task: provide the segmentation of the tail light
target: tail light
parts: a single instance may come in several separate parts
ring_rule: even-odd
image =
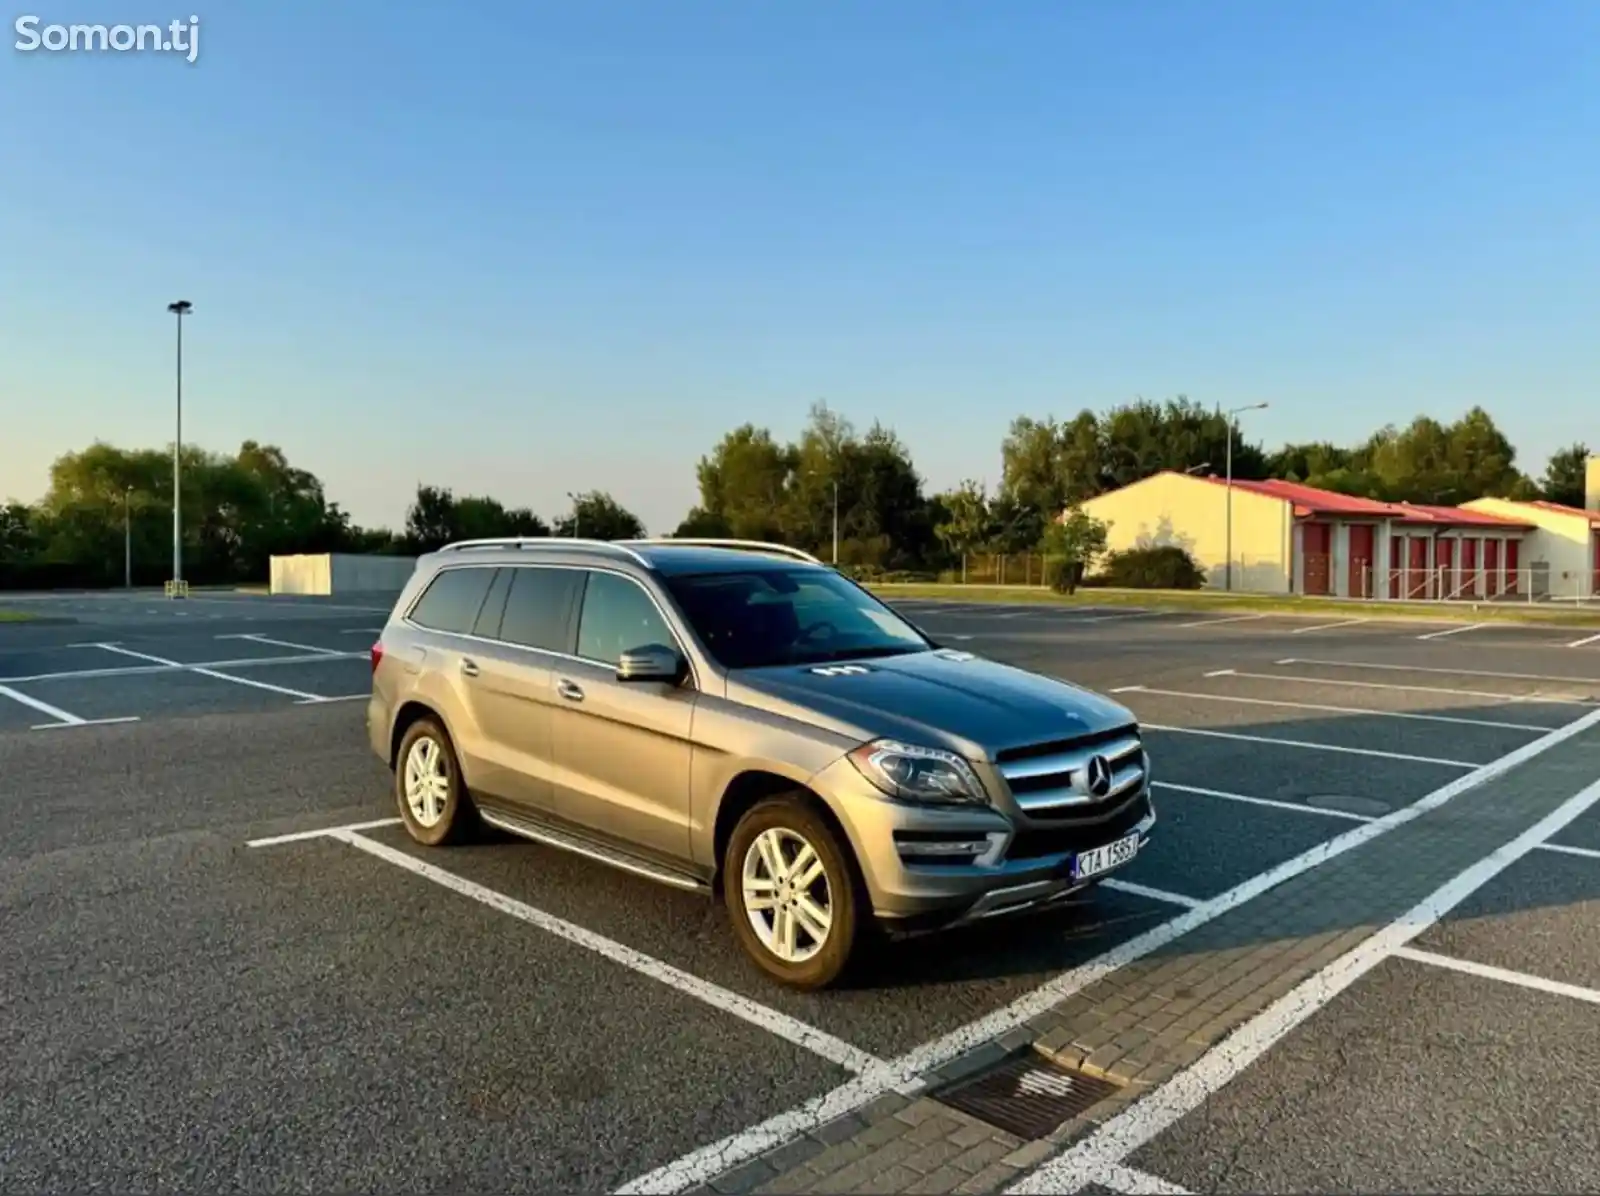
[[[380,664],[384,654],[384,648],[382,642],[374,642],[370,649],[370,660],[372,672],[375,674]]]

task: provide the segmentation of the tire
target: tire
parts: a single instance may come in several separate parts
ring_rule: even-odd
[[[866,935],[862,932],[863,886],[851,852],[828,823],[798,794],[766,799],[744,814],[729,838],[723,862],[723,893],[735,936],[758,967],[770,977],[794,989],[815,990],[833,985],[845,974]],[[802,859],[806,845],[811,849],[806,871],[820,864],[820,872],[802,894],[771,881],[770,850],[781,849],[783,865],[791,867]],[[759,897],[758,889],[772,889],[776,900],[792,902],[781,910],[750,909],[746,900]],[[782,916],[794,927],[793,951],[785,950]],[[818,944],[816,930],[819,909],[829,915]]]
[[[411,839],[428,846],[439,846],[462,841],[476,825],[476,812],[462,779],[459,762],[449,735],[434,717],[424,716],[411,724],[403,736],[396,756],[395,797],[400,816]],[[419,768],[442,780],[442,802],[419,796],[414,804],[408,793],[409,777],[414,754]]]

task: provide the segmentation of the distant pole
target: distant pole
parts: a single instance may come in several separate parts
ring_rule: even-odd
[[[833,533],[832,564],[837,567],[839,554],[839,487],[836,477],[832,484],[833,488],[832,535]]]
[[[176,316],[176,430],[173,455],[173,502],[172,581],[177,582],[182,580],[181,463],[182,433],[182,334],[183,318],[192,311],[192,302],[183,300],[169,303],[167,310]]]
[[[124,496],[125,568],[125,588],[131,589],[131,497],[132,487],[126,487]]]
[[[1268,408],[1268,403],[1264,402],[1233,409],[1227,412],[1227,442],[1225,472],[1225,591],[1231,591],[1233,558],[1232,545],[1232,448],[1236,425],[1236,416],[1243,412]]]
[[[566,495],[573,504],[573,538],[579,538],[581,516],[577,496],[570,492]]]

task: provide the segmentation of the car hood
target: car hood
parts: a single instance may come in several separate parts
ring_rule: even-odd
[[[955,650],[943,649],[889,657],[736,671],[729,675],[729,699],[768,709],[780,715],[862,740],[890,737],[954,751],[973,759],[994,759],[995,754],[1009,748],[1103,732],[1136,722],[1128,708],[1080,686]]]

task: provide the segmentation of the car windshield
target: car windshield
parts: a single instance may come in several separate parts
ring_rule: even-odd
[[[739,669],[826,662],[929,651],[933,647],[916,629],[870,595],[831,570],[810,568],[709,574],[687,574],[666,578],[667,586],[707,650],[726,668]]]

